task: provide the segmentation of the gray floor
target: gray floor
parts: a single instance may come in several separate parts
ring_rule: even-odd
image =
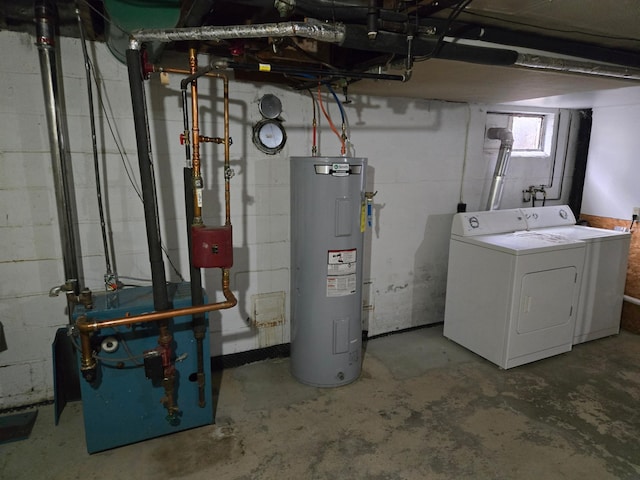
[[[366,347],[362,377],[351,385],[333,389],[310,388],[293,381],[288,372],[288,359],[271,360],[222,371],[217,402],[216,424],[88,456],[85,448],[81,404],[69,404],[56,428],[53,424],[53,407],[42,407],[30,439],[0,446],[0,479],[13,479],[383,479],[640,479],[640,337],[629,333],[576,346],[572,352],[509,370],[503,371],[442,337],[441,326],[371,340]]]

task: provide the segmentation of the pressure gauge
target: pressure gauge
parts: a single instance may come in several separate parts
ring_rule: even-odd
[[[272,94],[266,94],[259,100],[259,110],[261,114],[264,118],[271,119],[275,119],[281,114],[282,110],[282,105],[280,99],[276,96]]]
[[[258,149],[267,154],[273,155],[281,151],[285,144],[287,139],[285,131],[280,121],[273,119],[263,119],[253,127],[253,141]]]

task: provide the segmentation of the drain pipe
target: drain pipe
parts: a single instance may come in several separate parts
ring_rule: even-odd
[[[47,0],[37,0],[35,6],[36,33],[46,110],[49,137],[52,159],[52,165],[57,211],[59,220],[65,281],[63,285],[51,289],[50,296],[57,296],[61,290],[66,293],[68,306],[67,311],[71,323],[73,310],[80,288],[78,283],[79,271],[77,256],[76,233],[73,220],[74,203],[71,164],[67,143],[68,136],[61,99],[61,95],[56,57],[55,31],[56,27],[56,14],[52,3]]]
[[[492,139],[501,140],[498,156],[496,163],[494,174],[487,203],[487,210],[497,210],[500,204],[503,191],[504,183],[512,149],[513,143],[513,134],[509,129],[503,128],[490,128],[487,132],[487,138]]]

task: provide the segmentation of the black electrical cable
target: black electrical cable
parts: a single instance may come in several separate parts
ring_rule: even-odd
[[[98,95],[98,100],[100,107],[105,119],[110,133],[112,137],[127,176],[130,183],[140,201],[144,203],[143,197],[139,187],[134,180],[132,171],[133,167],[130,165],[128,157],[120,145],[120,142],[108,114],[106,106],[103,100],[103,95]],[[181,281],[185,281],[181,273],[177,268],[171,258],[166,247],[161,244],[161,248],[169,263],[172,268]],[[100,92],[100,84],[95,72],[95,68],[91,69],[94,83]],[[92,62],[89,59],[89,61],[92,66]]]
[[[109,276],[113,273],[111,264],[108,238],[106,228],[103,200],[101,189],[101,179],[97,146],[95,116],[93,96],[91,66],[87,50],[84,28],[80,14],[79,9],[76,9],[82,49],[85,67],[87,87],[92,145],[96,186],[96,191],[101,231],[105,258],[106,272]]]

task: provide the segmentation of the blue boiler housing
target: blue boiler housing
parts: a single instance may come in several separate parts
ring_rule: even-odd
[[[92,338],[92,345],[98,349],[98,369],[97,380],[92,384],[80,379],[87,449],[89,454],[188,429],[213,423],[212,388],[210,362],[209,331],[206,327],[203,348],[205,383],[205,406],[199,406],[199,391],[197,381],[197,342],[193,334],[191,316],[174,317],[170,322],[170,330],[173,337],[173,354],[176,370],[175,401],[181,411],[175,421],[170,421],[161,400],[165,393],[161,384],[155,384],[144,375],[143,352],[157,348],[158,330],[156,322],[140,323],[127,327],[100,329]],[[153,312],[152,287],[135,287],[118,291],[115,299],[112,293],[107,294],[101,293],[95,294],[93,308],[88,310],[81,306],[77,307],[74,313],[75,319],[84,314],[97,321]],[[191,307],[190,283],[168,284],[169,298],[175,308]]]

